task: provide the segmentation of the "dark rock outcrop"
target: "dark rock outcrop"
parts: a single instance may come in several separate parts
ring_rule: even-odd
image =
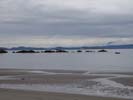
[[[47,50],[43,52],[41,53],[68,53],[68,51],[62,50]]]
[[[15,52],[18,53],[38,53],[33,50],[22,50],[20,51]]]
[[[0,49],[0,53],[8,53],[6,50],[2,49]]]
[[[81,50],[77,50],[78,53],[83,52]]]
[[[45,50],[44,53],[55,53],[55,51],[53,50]]]
[[[56,50],[56,53],[68,53],[68,51],[62,50]]]
[[[103,50],[99,50],[98,52],[109,52],[107,50],[101,49]]]
[[[86,50],[88,51],[84,51],[87,52],[96,52],[94,51]]]

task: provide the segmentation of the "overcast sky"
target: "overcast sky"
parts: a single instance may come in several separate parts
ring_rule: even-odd
[[[133,0],[0,0],[0,46],[8,46],[6,47],[15,46],[52,46],[66,46],[99,45],[104,45],[108,43],[121,44],[133,43]]]

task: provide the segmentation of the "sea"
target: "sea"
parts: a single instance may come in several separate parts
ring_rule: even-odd
[[[104,71],[128,72],[133,72],[133,49],[109,49],[108,52],[98,52],[98,50],[92,50],[95,52],[86,52],[84,51],[79,53],[75,51],[70,50],[69,53],[42,53],[24,54],[12,53],[12,51],[8,51],[10,52],[6,54],[0,54],[0,68],[6,68],[13,69],[11,68],[22,69],[50,69],[69,70],[78,70],[97,71]],[[115,54],[115,52],[120,52],[120,54]]]

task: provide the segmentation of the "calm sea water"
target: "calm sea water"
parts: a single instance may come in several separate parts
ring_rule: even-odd
[[[126,49],[127,50],[107,50],[110,52],[104,53],[97,53],[99,52],[91,53],[76,53],[58,54],[47,54],[43,53],[31,54],[15,54],[11,53],[5,54],[0,54],[0,68],[9,68],[28,69],[56,69],[75,70],[79,70],[98,71],[133,71],[133,51],[131,48],[130,50]],[[121,53],[122,54],[118,55],[114,53],[116,51],[120,51]],[[95,51],[97,51],[96,49]]]

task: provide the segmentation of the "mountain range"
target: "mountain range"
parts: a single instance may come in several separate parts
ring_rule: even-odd
[[[124,45],[112,45],[98,46],[88,46],[74,47],[53,47],[49,48],[39,47],[24,47],[26,46],[14,47],[10,48],[0,47],[0,49],[11,50],[46,50],[57,49],[55,50],[64,49],[69,50],[82,49],[133,49],[133,44],[126,44]]]

